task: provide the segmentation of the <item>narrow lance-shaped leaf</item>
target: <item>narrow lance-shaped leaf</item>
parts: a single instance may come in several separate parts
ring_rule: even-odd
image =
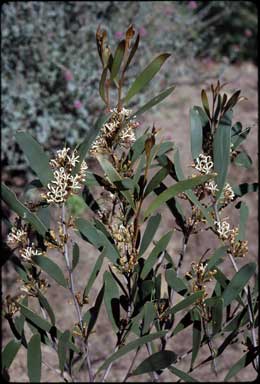
[[[252,167],[252,162],[253,164],[251,157],[244,151],[242,151],[235,157],[234,162],[237,166],[243,167],[248,169]]]
[[[66,288],[67,288],[68,285],[66,280],[60,267],[49,258],[46,256],[33,256],[32,259],[38,266],[42,269],[60,285]]]
[[[211,270],[215,267],[215,265],[219,264],[220,261],[222,256],[224,256],[226,254],[228,247],[229,246],[222,246],[215,250],[214,254],[211,257],[207,263],[206,270],[210,271]]]
[[[222,323],[223,313],[224,303],[223,298],[217,296],[215,304],[212,308],[212,323],[213,321],[212,328],[212,334],[214,335],[221,331],[222,327]]]
[[[83,296],[84,297],[88,297],[90,291],[99,273],[102,266],[103,261],[105,256],[105,251],[102,251],[97,260],[92,271],[87,284],[84,291]]]
[[[204,89],[201,92],[201,96],[202,102],[204,109],[210,119],[210,112],[208,98],[206,93]]]
[[[123,39],[118,45],[116,50],[112,65],[111,72],[111,80],[113,80],[116,76],[118,74],[124,55],[126,42]]]
[[[165,53],[156,57],[143,71],[136,79],[130,88],[125,98],[125,103],[128,103],[132,97],[136,95],[139,92],[147,85],[160,69],[163,64],[170,55],[171,54]]]
[[[6,345],[2,353],[2,369],[4,368],[8,369],[11,365],[16,355],[19,350],[21,345],[21,341],[18,341],[13,339]]]
[[[39,334],[34,334],[36,335],[33,335],[28,344],[27,358],[27,362],[28,374],[30,382],[40,382],[41,376],[41,366],[42,362],[41,351],[41,338]]]
[[[242,290],[253,275],[255,272],[256,268],[256,264],[252,262],[243,266],[235,275],[231,280],[225,289],[223,293],[224,305],[225,306],[229,305],[237,296]]]
[[[209,175],[205,175],[196,177],[181,181],[170,187],[155,198],[145,212],[144,216],[147,217],[163,204],[167,201],[173,197],[174,197],[179,193],[193,188],[197,186],[198,185],[202,184],[208,180],[213,178],[216,176],[213,174],[207,174]]]
[[[48,230],[47,228],[34,213],[30,212],[28,208],[23,205],[17,198],[15,194],[3,183],[1,185],[2,198],[8,206],[24,220],[30,223],[33,227],[43,238]]]
[[[219,198],[224,187],[227,175],[230,162],[230,151],[231,135],[232,115],[232,111],[229,111],[221,118],[216,131],[214,135],[213,144],[213,152],[214,166],[214,170],[217,174],[216,180],[215,180],[219,190],[217,191],[216,195],[216,199],[220,199]]]
[[[197,108],[195,105],[190,111],[190,123],[191,143],[191,151],[193,159],[196,159],[203,152],[202,149],[203,136],[201,119]]]
[[[200,347],[201,340],[202,336],[202,326],[201,322],[202,322],[199,310],[196,308],[194,308],[193,311],[193,332],[192,341],[193,339],[192,346],[192,351],[191,366],[191,370],[193,366],[199,351]]]
[[[163,167],[156,173],[150,181],[146,188],[144,193],[144,197],[145,197],[157,187],[167,176],[169,172],[169,171],[167,168]]]
[[[30,165],[30,166],[40,179],[41,183],[45,186],[53,179],[53,172],[49,165],[49,158],[43,150],[41,146],[36,141],[28,132],[17,132],[15,136],[17,141],[19,145],[23,151]]]
[[[239,373],[239,371],[249,365],[254,359],[257,355],[257,351],[253,352],[249,351],[251,352],[248,352],[238,361],[231,367],[228,373],[225,377],[224,380],[225,382],[229,380],[235,375]]]
[[[126,63],[126,64],[123,70],[124,70],[124,72],[126,71],[132,60],[138,48],[140,38],[140,34],[138,32],[138,34],[135,41],[134,45],[132,47],[127,60]]]
[[[159,214],[153,215],[155,216],[150,217],[148,222],[144,233],[142,239],[139,252],[139,256],[141,256],[146,250],[154,237],[155,234],[159,226],[161,219],[161,215]]]
[[[109,68],[105,67],[102,72],[101,78],[99,84],[99,93],[102,99],[105,103],[106,105],[107,101],[105,90],[105,84],[107,76],[108,69]]]
[[[153,98],[148,102],[145,104],[130,116],[129,119],[133,117],[141,114],[152,108],[154,106],[158,104],[172,93],[175,88],[175,86],[172,86],[166,90],[162,92],[158,95]]]
[[[203,291],[198,291],[196,292],[182,300],[174,306],[166,311],[168,315],[168,313],[170,313],[174,314],[178,312],[183,309],[187,308],[189,305],[193,304],[199,299],[203,296]]]
[[[197,380],[192,377],[185,372],[182,371],[173,366],[168,367],[168,369],[175,375],[181,379],[185,382],[197,382]]]
[[[158,256],[165,250],[169,242],[172,235],[172,231],[169,231],[168,233],[161,238],[153,249],[152,251],[145,262],[144,266],[141,273],[141,279],[145,279],[146,277],[152,269],[157,260]]]
[[[144,335],[149,332],[150,327],[153,321],[156,316],[154,305],[152,302],[146,302],[144,305],[143,309],[144,313],[143,318],[143,323],[142,334]]]
[[[119,303],[119,292],[118,287],[112,275],[107,270],[104,274],[104,281],[105,285],[104,300],[108,315],[109,318],[112,325],[113,329],[117,330],[118,329],[118,325],[117,323],[120,317],[119,310],[120,310]]]
[[[167,269],[165,273],[166,280],[169,286],[175,291],[181,295],[185,295],[187,293],[188,289],[188,288],[185,283],[184,280],[177,276],[176,272],[171,268],[169,269]]]
[[[161,331],[156,333],[147,335],[139,338],[133,341],[128,344],[121,347],[118,351],[114,353],[110,356],[105,361],[100,367],[97,372],[97,374],[104,369],[106,369],[110,364],[112,362],[120,358],[132,350],[134,350],[140,346],[141,346],[158,338],[164,337],[167,332],[168,331]]]
[[[80,256],[80,252],[79,247],[77,243],[74,243],[73,248],[72,265],[72,270],[74,270],[77,265],[79,261]]]
[[[102,231],[98,230],[95,226],[86,220],[82,219],[77,219],[75,222],[78,229],[84,238],[87,238],[96,248],[104,247],[106,251],[105,254],[113,264],[116,264],[119,257],[120,256],[116,246],[111,243]]]
[[[239,227],[239,231],[238,235],[237,240],[245,240],[246,236],[246,226],[248,218],[249,212],[249,210],[246,204],[247,203],[242,202],[240,206],[240,216]]]
[[[152,372],[167,368],[173,363],[177,361],[177,356],[174,352],[167,350],[163,350],[165,351],[160,351],[153,354],[147,358],[135,369],[131,375],[131,376],[140,375],[146,373]]]
[[[59,363],[59,367],[62,373],[64,371],[64,367],[66,360],[66,353],[68,349],[68,342],[70,338],[70,331],[66,330],[65,332],[60,335],[58,343],[58,351]]]
[[[38,295],[39,301],[42,307],[46,310],[48,314],[52,324],[55,325],[55,315],[48,301],[44,295],[39,291],[38,290]]]

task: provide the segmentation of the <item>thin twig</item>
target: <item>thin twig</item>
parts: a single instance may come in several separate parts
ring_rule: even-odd
[[[64,255],[68,272],[69,274],[70,286],[70,290],[79,321],[80,328],[83,334],[84,331],[83,326],[83,322],[80,307],[75,295],[76,295],[75,291],[73,275],[72,270],[70,263],[68,249],[67,238],[68,236],[66,222],[66,214],[65,205],[63,202],[62,207],[62,224],[63,232],[65,240],[64,245]],[[93,383],[93,376],[91,363],[89,354],[88,343],[86,339],[84,343],[83,341],[84,348],[86,355],[86,359],[89,377],[89,381]]]
[[[125,376],[123,380],[123,382],[127,382],[126,381],[130,375],[131,371],[136,359],[140,349],[140,345],[137,349],[133,359],[128,370],[126,375]]]
[[[254,326],[253,316],[252,309],[250,305],[249,294],[248,289],[246,286],[242,288],[247,298],[247,303],[249,319],[251,327],[251,332],[253,344],[254,347],[257,348],[257,344]],[[230,253],[228,253],[228,255],[233,266],[236,272],[239,270],[235,260],[232,254]],[[220,218],[219,213],[217,207],[217,203],[215,202],[213,206],[216,217],[218,222],[220,222]],[[256,366],[258,370],[259,368],[259,356],[256,356]]]

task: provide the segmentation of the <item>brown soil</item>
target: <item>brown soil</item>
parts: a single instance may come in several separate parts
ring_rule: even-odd
[[[258,113],[257,108],[257,68],[248,62],[240,66],[230,66],[225,73],[225,78],[221,81],[231,81],[226,88],[231,93],[233,89],[241,88],[243,95],[247,97],[248,101],[241,102],[236,109],[235,119],[242,122],[244,127],[251,126],[252,130],[245,146],[253,161],[253,167],[249,170],[232,166],[229,179],[237,183],[257,181],[257,165],[258,161],[257,136]],[[154,122],[156,126],[162,128],[165,136],[170,136],[180,149],[183,167],[188,175],[190,171],[189,166],[191,162],[189,132],[189,108],[196,104],[200,106],[200,94],[201,86],[186,86],[179,86],[174,92],[158,109],[157,113],[147,116],[143,125],[147,127]],[[113,352],[115,341],[105,309],[102,308],[95,332],[90,339],[90,347],[91,357],[96,368]],[[230,367],[242,356],[243,346],[240,339],[238,343],[230,345],[217,360],[218,378],[211,370],[210,363],[206,364],[193,372],[193,377],[199,381],[222,382]],[[63,330],[71,328],[75,321],[75,315],[74,308],[69,297],[64,290],[53,283],[46,296],[55,310],[58,327]],[[248,204],[250,210],[247,233],[247,238],[249,242],[249,253],[246,259],[238,260],[239,267],[250,261],[256,261],[258,248],[257,193],[250,193],[242,199]],[[81,259],[75,273],[77,290],[82,292],[98,254],[95,250],[76,235],[74,235],[81,249]],[[212,250],[215,245],[208,233],[204,232],[199,239],[194,236],[189,243],[182,268],[182,272],[189,270],[191,261],[196,260],[209,246]],[[11,382],[28,382],[26,363],[26,349],[21,348],[9,371]],[[190,326],[185,332],[181,332],[169,342],[168,348],[181,355],[190,349],[192,344],[192,336]],[[12,267],[11,263],[7,262],[3,269],[3,296],[17,293],[16,275]],[[130,364],[134,353],[130,353],[115,363],[107,381],[121,381]],[[178,260],[181,243],[179,233],[175,232],[167,249],[174,260]],[[238,382],[251,381],[256,378],[256,371],[250,365],[232,379]],[[57,354],[45,346],[42,351],[45,362],[50,364],[53,368],[58,368]],[[60,375],[43,366],[42,371],[42,381],[49,382],[62,382]],[[162,224],[157,236],[164,234],[173,225],[173,221],[168,212],[164,208]],[[3,346],[12,338],[7,322],[3,319]],[[177,381],[177,377],[171,374],[166,370],[160,377],[160,382]],[[190,354],[178,364],[178,368],[187,372],[190,365]],[[102,279],[95,283],[90,299],[91,304],[100,288]],[[209,356],[208,347],[204,346],[200,352],[197,363]],[[231,277],[234,273],[228,259],[223,264],[226,273]],[[64,266],[63,261],[57,253],[53,252],[49,255],[61,266]],[[86,369],[76,376],[75,381],[87,381]],[[149,375],[135,376],[133,381],[142,382],[150,380]],[[147,355],[147,351],[143,348],[137,361],[139,364]],[[215,347],[221,343],[221,339],[216,341]],[[238,216],[232,220],[235,225]],[[53,212],[53,220],[58,219]],[[30,305],[35,305],[31,299]],[[175,319],[177,324],[179,316]],[[175,296],[176,300],[181,298]],[[84,312],[88,309],[86,305]]]

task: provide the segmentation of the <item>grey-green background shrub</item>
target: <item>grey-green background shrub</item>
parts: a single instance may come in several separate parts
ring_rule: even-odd
[[[153,89],[155,95],[160,88],[167,86],[168,82],[199,81],[205,77],[204,69],[198,63],[197,58],[201,57],[212,60],[226,55],[225,62],[239,58],[240,52],[236,49],[240,40],[240,46],[246,48],[245,41],[254,41],[256,26],[254,7],[248,2],[237,7],[229,1],[216,2],[176,1],[121,2],[117,1],[83,2],[33,2],[4,3],[1,16],[2,20],[2,163],[8,169],[27,169],[25,159],[15,142],[14,135],[18,129],[28,130],[48,151],[52,152],[64,144],[65,140],[70,145],[75,145],[92,126],[96,116],[102,107],[98,94],[98,74],[101,68],[97,65],[96,54],[95,31],[99,23],[108,26],[108,37],[114,41],[119,40],[126,25],[132,23],[140,33],[142,53],[138,54],[134,69],[136,73],[161,50],[173,52],[172,58],[166,65],[166,69],[163,74],[159,74],[157,82]],[[219,25],[237,29],[234,37],[232,31],[222,34]],[[136,102],[143,102],[143,94]],[[237,25],[243,20],[240,30]],[[251,34],[251,40],[245,34]]]

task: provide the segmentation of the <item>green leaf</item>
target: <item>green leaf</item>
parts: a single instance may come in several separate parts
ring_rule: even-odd
[[[185,283],[184,284],[184,280],[178,277],[177,276],[176,272],[171,268],[169,269],[167,269],[165,273],[165,277],[168,284],[172,289],[181,295],[185,295],[188,291],[188,289]]]
[[[108,68],[106,67],[105,67],[102,72],[101,78],[99,84],[99,93],[102,99],[105,103],[106,104],[107,102],[105,92],[105,80],[106,82]]]
[[[108,357],[105,361],[100,367],[97,372],[97,374],[101,371],[107,368],[110,364],[112,362],[120,358],[128,353],[132,350],[134,350],[140,346],[141,346],[158,338],[160,338],[164,337],[167,332],[168,331],[161,331],[156,333],[147,335],[139,338],[133,341],[126,345],[122,346],[119,350]]]
[[[142,72],[136,79],[130,88],[124,100],[126,104],[127,103],[131,100],[130,99],[143,89],[152,79],[160,69],[163,64],[165,61],[170,55],[171,54],[165,53],[156,57]]]
[[[40,206],[37,212],[37,215],[43,224],[49,229],[50,227],[50,207],[48,206],[42,206],[41,208]]]
[[[194,308],[193,311],[193,332],[192,341],[193,339],[192,346],[192,350],[191,367],[191,371],[199,351],[200,347],[201,340],[202,336],[202,329],[201,318],[199,310],[196,308]]]
[[[193,322],[193,320],[191,314],[192,310],[190,310],[190,311],[186,313],[184,317],[182,318],[173,331],[171,335],[172,336],[176,335],[177,334],[186,328],[190,326]]]
[[[48,182],[49,184],[53,178],[53,172],[49,165],[49,158],[45,153],[42,148],[28,132],[21,131],[16,133],[15,137],[19,145],[23,151],[30,165],[30,166],[37,175],[44,186],[47,186]]]
[[[48,301],[44,295],[39,291],[38,290],[38,295],[39,301],[41,305],[47,312],[50,318],[52,324],[55,325],[55,315]]]
[[[79,157],[79,161],[74,169],[72,173],[74,176],[79,171],[82,161],[84,160],[86,156],[88,151],[103,125],[107,122],[111,115],[111,113],[107,114],[102,114],[97,120],[94,126],[91,131],[87,134],[85,139],[81,142],[79,146],[77,146],[77,149]]]
[[[90,291],[99,273],[102,266],[103,261],[105,256],[105,252],[103,251],[99,256],[95,264],[90,276],[87,284],[84,290],[83,297],[88,297]]]
[[[63,373],[66,360],[66,353],[68,349],[68,342],[70,338],[70,332],[71,331],[67,330],[65,332],[60,335],[58,342],[58,350],[59,364],[59,368],[61,371]]]
[[[169,231],[168,233],[161,238],[153,249],[152,251],[145,262],[144,266],[141,273],[140,277],[144,280],[152,269],[158,257],[166,248],[169,242],[172,235],[173,231]]]
[[[105,251],[106,251],[105,254],[113,264],[116,264],[120,256],[118,251],[116,247],[109,241],[103,232],[99,230],[92,224],[86,220],[82,219],[77,219],[75,222],[78,229],[83,236],[84,237],[88,239],[93,245],[99,249],[100,247],[104,247]]]
[[[116,332],[118,329],[118,322],[120,317],[119,314],[119,290],[117,285],[113,277],[110,272],[106,271],[104,274],[104,280],[105,288],[104,297],[104,301],[108,315],[109,318],[113,328]]]
[[[163,167],[153,176],[146,188],[144,193],[144,197],[145,197],[151,192],[165,179],[169,172],[169,171],[167,168]]]
[[[108,177],[111,183],[122,181],[122,178],[112,165],[105,157],[101,155],[98,155],[96,156],[103,170]],[[126,191],[120,190],[120,192],[126,199],[132,208],[135,209],[135,205],[133,200],[129,191]]]
[[[222,320],[223,316],[224,302],[223,298],[219,297],[216,297],[215,303],[213,307],[212,308],[212,335],[214,335],[221,331],[222,327]]]
[[[78,263],[80,258],[80,251],[79,247],[77,243],[75,243],[73,244],[73,248],[72,265],[72,271],[74,270]]]
[[[15,194],[3,183],[2,182],[1,187],[2,198],[7,205],[24,220],[30,223],[33,227],[43,238],[48,230],[46,227],[34,213],[30,212],[28,208],[23,205],[17,198]]]
[[[33,256],[32,259],[35,263],[51,277],[59,284],[65,288],[69,287],[68,286],[67,282],[64,276],[62,271],[58,265],[52,261],[49,257],[45,256]]]
[[[124,40],[122,40],[118,45],[116,49],[115,55],[113,61],[111,71],[111,80],[113,80],[115,78],[119,71],[124,55],[126,45],[126,41]]]
[[[138,34],[135,41],[134,45],[133,45],[127,60],[126,64],[124,68],[124,72],[126,72],[127,69],[134,56],[135,53],[138,48],[140,37],[139,32]]]
[[[174,306],[165,312],[174,314],[176,313],[183,309],[187,308],[189,305],[194,304],[197,300],[203,296],[203,291],[198,291],[194,293],[182,300]]]
[[[257,355],[257,352],[253,353],[251,351],[249,352],[248,352],[238,361],[233,365],[224,379],[225,382],[231,379],[234,375],[238,374],[239,371],[249,365],[254,359]]]
[[[66,202],[66,207],[67,205],[70,215],[71,215],[75,217],[82,215],[87,208],[87,206],[83,198],[84,197],[82,197],[78,195],[70,195]]]
[[[157,214],[149,218],[144,234],[143,234],[141,243],[139,251],[139,257],[144,253],[153,239],[158,228],[161,220],[161,215],[159,214]]]
[[[179,193],[193,188],[197,186],[198,185],[202,184],[208,180],[214,178],[215,176],[211,174],[200,176],[199,176],[192,178],[186,180],[180,181],[163,192],[158,196],[157,196],[146,210],[144,214],[145,219],[147,217],[163,204],[170,199],[175,196]]]
[[[83,321],[86,321],[88,325],[87,333],[87,337],[88,337],[95,325],[100,311],[101,306],[104,296],[104,287],[105,289],[104,283],[103,285],[97,296],[94,306],[89,309],[83,317]]]
[[[186,373],[180,370],[173,366],[168,367],[168,369],[175,375],[185,382],[199,382],[196,380]]]
[[[162,92],[158,95],[145,104],[129,117],[129,119],[133,117],[134,116],[140,115],[159,103],[171,94],[175,88],[175,86],[172,86],[166,90]]]
[[[245,240],[246,238],[246,229],[247,219],[248,221],[249,210],[246,204],[247,203],[242,202],[240,206],[240,215],[239,228],[239,232],[237,238],[237,240]]]
[[[177,356],[174,352],[167,350],[163,350],[165,351],[160,351],[153,354],[147,358],[135,369],[131,375],[131,376],[140,375],[146,373],[152,372],[167,368],[173,363],[177,361]]]
[[[217,174],[216,180],[215,180],[219,190],[216,194],[216,200],[220,197],[225,184],[229,166],[230,162],[230,153],[231,135],[232,115],[232,111],[229,111],[221,118],[213,138],[213,150],[214,170]]]
[[[252,262],[243,266],[235,275],[231,280],[225,289],[223,293],[224,305],[225,306],[229,305],[237,296],[242,290],[253,275],[255,272],[256,268],[256,264]]]
[[[210,118],[210,111],[208,99],[207,95],[204,89],[201,92],[201,97],[203,106],[206,113],[209,118]]]
[[[38,327],[43,330],[47,332],[49,332],[52,326],[53,325],[46,320],[42,318],[38,315],[32,311],[26,306],[20,303],[19,305],[21,309],[21,313],[25,316],[25,318],[29,320]]]
[[[143,315],[143,323],[142,334],[144,335],[149,332],[150,326],[156,316],[154,305],[152,302],[146,302],[144,305],[143,310],[144,314]]]
[[[41,378],[41,366],[42,362],[41,349],[41,338],[39,334],[36,334],[31,337],[29,344],[28,342],[27,363],[28,375],[30,382],[40,382]]]
[[[241,152],[235,157],[234,162],[237,166],[243,167],[248,169],[252,167],[252,160],[248,154],[244,151],[242,152]]]
[[[229,246],[222,246],[217,249],[216,249],[214,253],[211,257],[207,263],[206,270],[210,271],[211,270],[216,266],[214,265],[218,265],[220,261],[221,257],[225,255],[227,251],[228,247]]]
[[[241,123],[237,123],[232,127],[232,137],[231,135],[232,149],[233,151],[237,149],[239,146],[247,137],[251,129],[252,128],[248,127],[244,130],[242,132],[242,127]],[[240,130],[239,130],[236,128],[238,124],[240,124]],[[233,133],[234,132],[236,133]]]
[[[190,111],[190,124],[191,144],[191,148],[192,158],[195,159],[203,152],[202,149],[203,136],[202,133],[202,125],[200,116],[198,108],[195,105]]]
[[[21,341],[19,341],[12,339],[5,347],[2,353],[2,369],[6,368],[7,369],[10,367],[15,357],[19,350],[21,345]]]

